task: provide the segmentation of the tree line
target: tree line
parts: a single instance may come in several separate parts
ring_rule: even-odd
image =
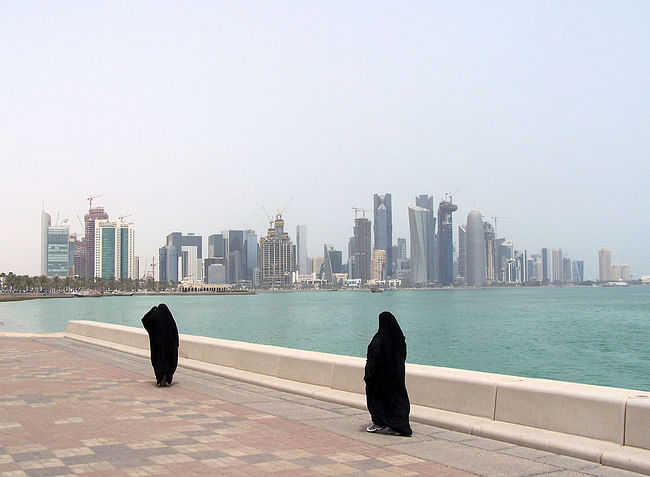
[[[12,272],[0,272],[0,290],[4,293],[73,293],[83,290],[106,291],[150,291],[163,290],[169,287],[169,283],[150,280],[132,279],[106,279],[100,278],[88,279],[77,277],[55,277],[39,276],[17,275]]]

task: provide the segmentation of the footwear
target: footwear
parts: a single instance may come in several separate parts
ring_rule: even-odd
[[[370,433],[374,433],[385,429],[385,427],[379,426],[373,423],[374,424],[372,424],[366,428],[366,431]]]

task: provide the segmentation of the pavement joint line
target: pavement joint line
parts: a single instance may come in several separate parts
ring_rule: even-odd
[[[57,350],[61,350],[87,360],[113,367],[151,379],[152,373],[146,359],[141,356],[134,356],[125,351],[102,348],[96,345],[52,336],[40,337],[32,337],[30,339]],[[315,404],[326,402],[304,396],[291,394],[283,391],[264,391],[268,389],[248,382],[237,385],[238,382],[230,378],[215,376],[215,381],[206,377],[202,379],[203,386],[212,386],[212,394],[227,391],[232,392],[233,388],[265,398],[256,402],[267,403],[275,403],[282,402],[337,414],[341,418],[352,417],[343,413],[337,413],[336,409],[349,409],[340,404],[328,409],[329,404],[323,408]],[[514,444],[499,450],[491,450],[468,445],[464,442],[477,440],[483,438],[467,435],[467,439],[449,440],[436,434],[451,432],[445,429],[435,428],[421,424],[417,426],[429,427],[428,432],[418,436],[419,441],[409,440],[411,444],[426,442],[429,438],[464,447],[472,447],[480,451],[512,457],[525,461],[534,462],[558,455],[553,453],[535,458],[519,457],[500,451],[515,448]],[[552,475],[558,472],[565,471],[586,475],[592,475],[580,471],[598,469],[615,469],[601,466],[589,461],[582,461],[586,465],[577,469],[573,467],[559,466],[549,463],[544,463],[554,468],[553,472],[526,472],[515,474],[520,476]],[[187,377],[178,382],[181,386],[209,397],[214,401],[214,397],[205,390],[197,391],[195,386],[190,386],[192,377],[207,376],[205,372],[183,368],[179,375]],[[382,440],[368,444],[366,439],[360,439],[361,444],[387,449],[406,444],[402,441],[386,442]],[[293,419],[294,423],[310,425],[310,421],[315,424],[325,422],[330,417],[319,417],[307,419]],[[101,380],[90,380],[90,383],[99,382],[98,391],[109,389],[102,386]],[[118,381],[115,387],[127,385],[133,381]],[[237,400],[233,405],[246,406],[247,402]],[[418,457],[401,448],[399,453]],[[359,411],[355,419],[360,419],[364,411]],[[367,438],[361,429],[358,436]],[[281,419],[291,419],[291,417],[277,416]],[[102,366],[93,366],[92,369],[98,369]],[[624,475],[636,475],[631,472]],[[173,390],[175,386],[165,390]]]

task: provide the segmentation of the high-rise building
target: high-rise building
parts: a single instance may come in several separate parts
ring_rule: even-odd
[[[354,265],[351,274],[351,278],[359,278],[364,282],[370,279],[371,245],[371,224],[370,220],[364,217],[358,218],[357,216],[355,223],[349,249],[352,253],[350,256]]]
[[[180,282],[183,278],[195,281],[202,280],[203,272],[203,268],[199,265],[198,261],[203,258],[202,253],[202,236],[191,233],[184,235],[180,232],[173,232],[167,235],[166,242],[166,246],[159,249],[159,281]]]
[[[546,284],[550,283],[550,263],[549,259],[548,248],[541,248],[542,270],[542,284]]]
[[[438,270],[437,263],[438,263],[436,231],[436,221],[433,197],[426,194],[421,194],[415,197],[416,206],[427,209],[425,227],[425,239],[427,246],[427,281],[430,282],[437,280]]]
[[[467,232],[467,226],[462,224],[458,226],[458,258],[457,262],[458,266],[457,277],[463,282],[467,283],[467,242],[466,238]]]
[[[100,220],[108,220],[109,218],[103,207],[96,207],[94,208],[90,208],[88,213],[84,216],[85,230],[85,271],[81,278],[91,279],[95,277],[96,268],[95,265],[96,252],[95,245],[95,221]]]
[[[324,261],[323,274],[322,278],[330,284],[334,282],[334,274],[338,273],[342,273],[343,269],[342,264],[342,252],[335,250],[333,246],[324,243]]]
[[[582,260],[574,260],[572,265],[573,271],[573,282],[578,283],[580,283],[584,281],[584,261]]]
[[[484,224],[480,212],[476,210],[469,211],[467,219],[467,233],[466,237],[467,259],[467,272],[466,281],[469,286],[484,286],[486,281],[486,235],[484,231]]]
[[[222,258],[226,258],[225,247],[225,242],[223,234],[213,234],[208,237],[208,257]]]
[[[41,275],[51,277],[62,277],[72,275],[72,269],[71,262],[74,263],[74,259],[70,252],[71,248],[74,253],[74,245],[70,246],[70,236],[69,225],[51,225],[51,216],[42,210],[41,219]]]
[[[438,281],[445,286],[453,284],[454,275],[453,230],[452,213],[458,209],[457,205],[452,203],[451,196],[449,196],[449,200],[444,200],[440,202],[438,210],[438,249],[439,253],[438,258]]]
[[[259,267],[261,272],[260,283],[263,288],[282,288],[291,285],[291,276],[295,269],[295,249],[289,237],[288,233],[284,232],[284,221],[280,213],[278,213],[274,222],[274,227],[268,229],[266,237],[260,238],[259,245]]]
[[[397,259],[406,259],[408,258],[407,245],[407,240],[403,238],[398,238],[397,241],[397,248],[398,252]]]
[[[512,241],[501,238],[496,240],[495,240],[497,251],[497,280],[500,282],[508,282],[508,274],[507,272],[509,261],[515,259],[514,250],[514,246]]]
[[[390,192],[383,195],[374,194],[374,248],[386,251],[385,272],[385,276],[392,276],[392,200]]]
[[[296,238],[297,260],[297,266],[299,274],[303,275],[308,274],[308,255],[307,250],[306,229],[306,225],[298,225],[296,228]]]
[[[552,248],[552,278],[553,282],[558,282],[558,283],[563,281],[563,265],[562,248]]]
[[[488,282],[492,283],[496,281],[496,264],[497,260],[496,253],[495,238],[494,227],[488,222],[483,222],[483,227],[485,255],[485,269],[486,273],[485,276]]]
[[[386,251],[382,249],[375,249],[372,251],[371,266],[371,279],[379,281],[386,279],[386,265],[387,261],[386,256]]]
[[[424,284],[428,283],[428,275],[427,271],[428,259],[428,249],[429,243],[427,240],[427,228],[428,222],[427,215],[429,211],[427,209],[417,206],[409,206],[408,209],[411,249],[410,254],[410,262],[411,279],[414,284]]]
[[[95,268],[94,277],[109,280],[136,279],[134,267],[135,263],[134,247],[135,229],[133,224],[100,219],[94,221],[95,236],[94,240],[95,248]]]
[[[258,266],[258,240],[257,235],[254,230],[248,229],[244,231],[244,245],[245,267],[246,270],[245,275],[246,280],[252,281],[254,277],[254,271]]]
[[[562,281],[566,283],[570,282],[571,281],[572,271],[571,259],[565,256],[562,260],[562,268],[563,266],[562,275]]]
[[[619,264],[612,264],[611,267],[611,280],[614,281],[620,281],[621,279],[621,268]]]
[[[51,218],[49,214],[42,210],[41,217],[41,263],[40,272],[41,276],[47,276],[47,262],[48,254],[47,256],[48,240],[48,229],[51,224]]]
[[[612,272],[611,253],[610,249],[604,247],[599,250],[598,256],[599,258],[599,281],[603,282],[612,280]]]
[[[631,268],[629,264],[621,264],[620,266],[620,270],[621,280],[625,281],[629,281],[632,279],[631,272]]]

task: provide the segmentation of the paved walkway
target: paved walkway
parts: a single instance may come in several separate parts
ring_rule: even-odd
[[[412,438],[365,433],[369,415],[362,411],[180,368],[170,388],[156,388],[148,360],[59,337],[16,337],[0,336],[0,477],[49,476],[247,475],[316,476],[326,475],[425,476],[528,476],[547,475],[556,477],[587,476],[618,477],[639,475],[583,461],[414,423]]]

